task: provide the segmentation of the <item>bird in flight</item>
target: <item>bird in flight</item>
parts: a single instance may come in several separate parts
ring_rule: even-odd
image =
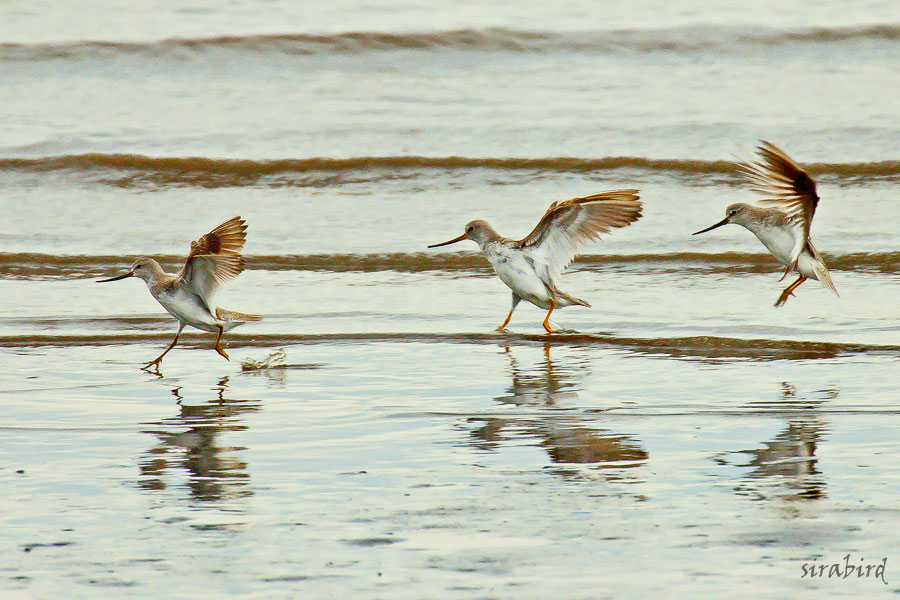
[[[771,206],[761,207],[740,203],[729,205],[723,220],[692,235],[698,235],[731,223],[741,225],[756,235],[769,251],[785,268],[781,280],[794,271],[799,277],[785,289],[776,302],[775,307],[783,306],[796,288],[808,279],[818,280],[838,296],[824,261],[813,245],[810,236],[810,227],[819,201],[814,180],[784,152],[769,142],[762,141],[758,148],[759,158],[757,162],[737,163],[738,170],[750,184],[752,189],[766,196],[761,202]]]

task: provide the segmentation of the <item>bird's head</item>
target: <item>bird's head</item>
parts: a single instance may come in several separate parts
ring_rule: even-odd
[[[149,284],[157,281],[164,272],[160,266],[154,259],[148,258],[139,258],[134,262],[126,273],[110,278],[102,280],[98,280],[98,282],[108,282],[115,281],[131,277],[139,277]]]
[[[463,234],[455,238],[445,242],[427,246],[433,248],[451,244],[468,239],[477,242],[481,247],[486,242],[499,236],[485,220],[473,220],[468,223]]]
[[[726,215],[724,219],[717,223],[709,227],[694,233],[693,235],[701,234],[731,223],[745,225],[750,215],[750,206],[743,203],[738,203],[727,206],[726,210]]]

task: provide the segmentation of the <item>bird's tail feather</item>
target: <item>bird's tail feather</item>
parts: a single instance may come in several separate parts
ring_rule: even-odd
[[[556,290],[556,294],[559,300],[565,301],[558,306],[579,305],[587,307],[591,306],[589,303],[583,300],[576,298],[558,290]]]
[[[826,267],[823,262],[817,260],[815,269],[818,280],[822,283],[837,296],[840,297]]]
[[[258,321],[262,320],[262,316],[242,313],[235,311],[231,311],[216,307],[216,318],[222,321],[229,322],[235,321],[238,322],[245,322]]]
[[[807,240],[807,247],[814,260],[814,269],[817,279],[837,296],[840,297],[834,285],[824,261],[813,245],[811,240]]]

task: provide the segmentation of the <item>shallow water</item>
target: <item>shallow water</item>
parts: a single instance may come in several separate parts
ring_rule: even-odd
[[[900,323],[895,187],[900,178],[897,141],[900,33],[893,4],[797,3],[720,3],[712,10],[685,3],[524,4],[503,12],[478,3],[333,3],[311,6],[280,2],[95,4],[0,5],[0,212],[0,481],[0,586],[4,597],[460,597],[873,597],[900,592],[896,380]],[[544,312],[523,303],[505,333],[492,332],[509,309],[509,293],[470,244],[428,251],[480,216],[510,237],[525,236],[550,202],[612,188],[640,188],[644,218],[588,247],[562,278],[562,289],[593,304],[553,313],[562,332],[548,339],[540,325]],[[756,201],[729,161],[749,154],[758,138],[770,139],[810,169],[822,198],[812,229],[841,297],[810,281],[780,310],[772,306],[784,285],[778,267],[752,235],[739,227],[689,235],[721,219],[727,204]],[[248,220],[247,270],[216,299],[224,307],[265,316],[226,335],[229,363],[211,351],[211,336],[188,331],[156,375],[137,369],[165,347],[177,327],[137,280],[95,285],[146,254],[177,270],[191,240],[236,213]],[[849,553],[853,562],[887,563],[885,578],[801,579],[801,565],[841,563]],[[241,368],[242,361],[263,362],[276,353],[269,368]]]
[[[134,364],[156,348],[148,344],[4,350],[19,366],[18,390],[0,395],[9,425],[4,427],[6,587],[41,596],[57,594],[63,584],[88,595],[118,595],[118,585],[183,597],[249,592],[264,595],[357,593],[396,596],[595,596],[585,586],[623,595],[677,590],[758,598],[758,587],[811,596],[880,591],[880,581],[810,583],[798,580],[800,562],[841,552],[880,557],[896,544],[896,487],[894,382],[895,354],[867,353],[767,361],[626,348],[601,343],[525,340],[510,336],[502,341],[315,341],[288,347],[289,366],[257,373],[223,367],[212,353],[184,350],[162,378],[134,372]],[[633,574],[649,571],[655,576],[636,582]]]

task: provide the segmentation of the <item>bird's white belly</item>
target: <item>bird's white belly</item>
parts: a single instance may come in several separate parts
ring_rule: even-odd
[[[523,299],[541,308],[549,309],[551,298],[546,287],[535,271],[535,267],[526,258],[522,252],[504,248],[497,252],[490,252],[486,249],[485,254],[500,279],[519,296]]]
[[[163,292],[154,295],[159,302],[170,314],[183,323],[205,331],[214,332],[218,331],[218,325],[217,321],[198,297],[180,290],[176,290],[172,292]]]
[[[798,269],[801,274],[811,279],[819,280],[816,267],[816,262],[808,252],[804,251],[800,256],[798,260]]]
[[[788,229],[777,227],[769,227],[756,232],[756,235],[769,251],[781,264],[786,265],[790,263],[790,257],[794,244],[794,239],[793,232]]]
[[[757,233],[757,236],[779,263],[787,266],[790,262],[790,255],[794,245],[794,238],[791,230],[783,228],[767,228]],[[812,279],[819,280],[816,271],[816,261],[808,251],[804,250],[799,256],[797,268],[802,275]]]

